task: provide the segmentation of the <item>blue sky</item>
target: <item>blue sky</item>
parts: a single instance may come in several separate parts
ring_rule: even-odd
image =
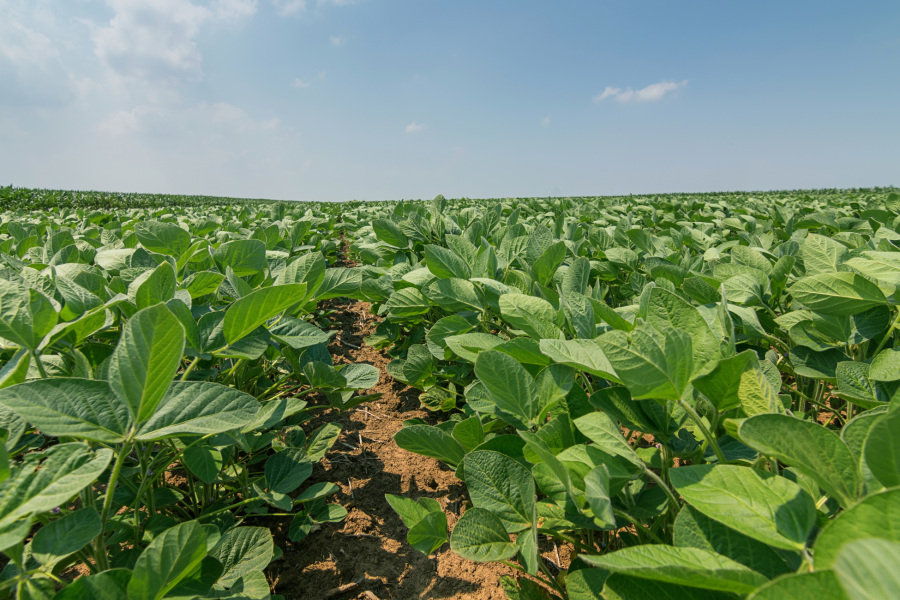
[[[896,2],[696,2],[333,0],[0,0],[0,183],[21,186],[315,200],[487,197],[684,192],[900,185],[900,5]]]

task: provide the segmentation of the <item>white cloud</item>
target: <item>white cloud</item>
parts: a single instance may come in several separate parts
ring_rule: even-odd
[[[634,102],[654,102],[662,99],[666,94],[686,85],[689,81],[685,80],[679,83],[669,81],[665,81],[649,85],[647,87],[637,90],[630,88],[623,89],[609,86],[606,87],[603,92],[597,95],[593,99],[594,102],[600,102],[608,98],[612,98],[618,102],[624,104]]]
[[[130,111],[119,111],[109,114],[105,120],[100,123],[99,128],[102,132],[108,133],[114,135],[125,135],[139,131],[143,129],[145,117],[149,115],[163,116],[166,112],[161,109],[147,106],[138,106]]]
[[[237,20],[252,17],[257,11],[258,4],[257,0],[214,0],[211,6],[216,17],[225,20]]]
[[[327,71],[324,70],[319,73],[318,77],[322,80],[326,79]]]
[[[276,8],[277,13],[281,16],[288,16],[296,14],[303,11],[306,6],[305,0],[273,0],[273,3]]]
[[[346,41],[345,38],[338,36],[331,36],[330,39],[332,45],[336,46],[340,46],[344,45]]]
[[[201,78],[202,57],[194,40],[203,24],[213,17],[213,12],[207,7],[179,0],[107,0],[116,13],[107,27],[93,27],[92,34],[95,55],[117,76],[128,81],[179,83],[186,80],[197,80]]]
[[[542,127],[546,127],[550,124],[551,118],[550,114],[543,119],[542,118],[541,123],[540,123]]]
[[[405,129],[406,133],[417,133],[423,130],[426,126],[418,124],[415,122],[411,122]]]
[[[310,82],[297,78],[290,85],[295,88],[306,88],[311,86]]]
[[[17,20],[15,13],[5,15],[0,12],[0,82],[0,103],[47,106],[62,104],[85,89],[89,80],[77,81],[64,64],[59,50],[49,37]]]
[[[107,0],[107,4],[116,12],[106,27],[89,23],[95,55],[119,83],[169,86],[202,79],[202,55],[195,40],[204,27],[217,24],[227,24],[252,17],[257,12],[258,0],[214,0],[207,5],[192,2],[188,0]]]

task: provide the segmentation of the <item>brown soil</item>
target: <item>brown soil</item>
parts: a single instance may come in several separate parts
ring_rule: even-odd
[[[441,462],[402,450],[392,440],[405,420],[418,417],[433,425],[447,416],[426,411],[418,401],[419,391],[391,378],[384,369],[390,359],[385,352],[366,346],[362,340],[373,333],[380,319],[371,314],[369,303],[336,299],[322,303],[321,308],[334,310],[332,329],[338,332],[329,348],[335,364],[364,363],[377,367],[381,373],[378,385],[362,394],[380,393],[384,396],[340,415],[330,409],[304,425],[307,435],[326,422],[340,423],[344,432],[323,461],[316,466],[309,483],[327,481],[337,483],[342,490],[330,500],[346,507],[349,516],[341,523],[327,524],[296,544],[287,538],[290,519],[267,523],[285,556],[268,568],[271,590],[289,600],[332,598],[339,600],[436,599],[501,600],[507,598],[500,586],[500,576],[517,574],[516,570],[497,563],[477,564],[452,553],[447,543],[429,557],[415,550],[406,542],[407,529],[385,499],[385,493],[414,498],[428,497],[436,499],[445,510],[451,532],[469,501],[464,484]],[[540,549],[550,565],[567,569],[571,548],[544,543]],[[355,266],[344,242],[336,266]],[[353,587],[344,592],[337,592],[343,586]],[[324,399],[312,399],[312,403],[325,403]]]
[[[338,311],[329,318],[338,322],[333,328],[340,331],[329,348],[335,364],[366,362],[381,369],[380,384],[361,393],[383,393],[382,397],[341,415],[331,410],[303,425],[308,434],[325,422],[337,422],[344,432],[325,459],[315,469],[309,483],[324,481],[337,483],[342,491],[331,499],[348,509],[348,517],[341,523],[325,525],[297,544],[286,538],[290,519],[275,523],[266,520],[285,556],[271,566],[269,576],[274,592],[290,600],[323,598],[328,592],[346,584],[357,583],[355,588],[331,597],[342,600],[363,599],[391,599],[446,598],[480,600],[500,600],[506,597],[499,584],[499,577],[516,573],[513,569],[496,563],[481,564],[468,561],[451,552],[447,543],[430,557],[418,552],[406,542],[407,529],[385,499],[385,494],[436,498],[444,508],[451,531],[469,500],[463,483],[438,461],[401,450],[391,437],[402,428],[403,420],[418,417],[435,424],[441,418],[421,408],[417,390],[390,378],[383,369],[390,359],[384,352],[365,346],[362,338],[372,334],[379,319],[370,315],[368,303],[333,300],[323,306]],[[569,548],[542,548],[550,561],[568,567]]]

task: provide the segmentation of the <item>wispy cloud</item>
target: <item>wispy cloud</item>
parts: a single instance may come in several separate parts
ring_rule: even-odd
[[[273,3],[276,8],[277,13],[281,16],[290,16],[302,12],[306,6],[305,0],[273,0]]]
[[[542,119],[540,123],[541,127],[547,127],[550,123],[551,119],[551,115],[547,115],[544,119]]]
[[[320,80],[325,80],[327,75],[327,71],[324,70],[320,72],[318,76]]]
[[[405,129],[406,133],[417,133],[423,130],[425,127],[424,125],[418,124],[414,121],[408,125]]]
[[[330,40],[333,46],[341,46],[345,44],[346,40],[346,39],[340,36],[330,36]]]
[[[311,86],[310,82],[297,78],[290,85],[295,88],[307,88]]]
[[[167,113],[161,109],[147,106],[139,106],[130,111],[118,111],[110,114],[100,123],[99,128],[102,132],[114,135],[125,135],[139,131],[143,128],[143,122],[146,116],[163,116]]]
[[[211,7],[216,15],[222,19],[239,19],[252,17],[257,11],[257,0],[214,0]]]
[[[637,90],[630,88],[624,89],[608,86],[599,94],[593,98],[593,102],[601,102],[609,97],[622,104],[637,102],[654,102],[662,99],[666,94],[686,85],[689,81],[685,80],[680,82],[665,81],[649,85],[644,88]]]

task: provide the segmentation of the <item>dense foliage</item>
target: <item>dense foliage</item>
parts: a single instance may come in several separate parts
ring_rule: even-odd
[[[899,597],[900,507],[900,345],[897,341],[900,270],[900,195],[882,189],[874,192],[665,197],[640,199],[461,201],[364,206],[344,214],[345,223],[357,225],[355,251],[369,266],[360,291],[386,319],[368,343],[384,347],[396,358],[387,369],[393,377],[423,389],[422,404],[450,414],[438,427],[412,420],[394,437],[399,447],[444,461],[467,486],[472,503],[449,536],[452,550],[471,560],[508,562],[531,577],[503,583],[510,598],[852,598]],[[410,528],[409,543],[425,553],[434,551],[447,540],[447,518],[435,504],[392,496],[388,499]],[[545,536],[573,545],[578,558],[556,577],[537,549]],[[650,434],[655,445],[643,448],[628,441]]]
[[[359,288],[358,273],[328,267],[338,248],[336,217],[323,211],[272,204],[105,212],[64,209],[2,215],[0,252],[0,444],[0,548],[11,560],[0,575],[0,596],[15,592],[19,598],[269,598],[269,585],[262,570],[281,555],[268,528],[243,524],[248,517],[293,516],[288,537],[298,542],[320,523],[343,520],[346,510],[325,500],[340,488],[331,483],[303,485],[340,433],[338,425],[326,424],[307,435],[301,425],[313,415],[305,397],[322,392],[339,411],[367,400],[354,391],[375,386],[380,373],[369,365],[333,366],[327,347],[331,335],[313,323],[324,318],[316,302]],[[60,590],[60,574],[75,563],[91,574]]]
[[[368,400],[380,373],[371,365],[332,365],[323,299],[343,297],[365,300],[383,320],[366,343],[389,353],[391,377],[422,390],[421,403],[444,419],[437,427],[411,419],[394,439],[400,447],[444,462],[466,484],[471,502],[452,532],[438,502],[387,496],[409,529],[408,543],[427,554],[445,545],[468,560],[505,562],[523,573],[502,583],[510,599],[787,598],[850,599],[900,597],[900,333],[900,196],[891,189],[610,198],[469,200],[318,205],[1,189],[0,231],[0,551],[11,559],[0,575],[0,594],[29,598],[269,598],[264,569],[281,555],[262,519],[291,515],[290,539],[301,542],[319,523],[340,521],[347,511],[326,501],[338,486],[306,481],[341,432],[335,424],[303,429],[318,407],[344,411]],[[554,569],[539,549],[548,538],[575,548],[569,570]],[[336,267],[342,231],[361,267]],[[86,574],[70,583],[59,576],[78,563]],[[322,394],[328,404],[307,404],[311,394]]]

